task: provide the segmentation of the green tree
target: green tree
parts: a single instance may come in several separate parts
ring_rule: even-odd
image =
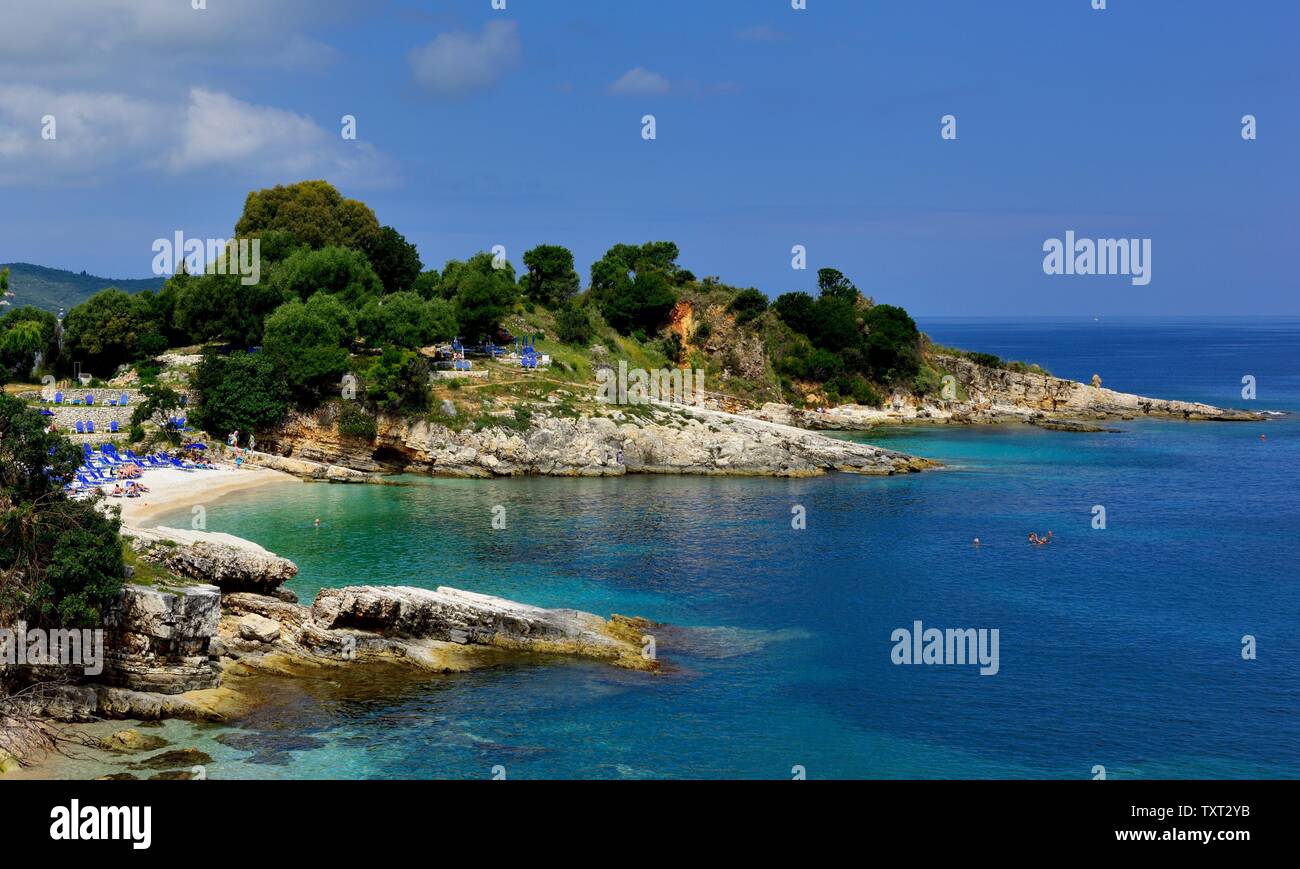
[[[165,385],[156,384],[143,386],[142,390],[143,400],[135,406],[132,413],[131,422],[133,428],[142,427],[143,423],[151,421],[158,425],[166,439],[177,445],[180,441],[180,433],[173,421],[186,413],[185,404],[177,391]]]
[[[262,432],[271,430],[283,420],[289,409],[292,396],[284,378],[266,354],[237,351],[226,356],[209,348],[195,370],[190,386],[193,399],[190,418],[201,430],[220,435],[236,430],[243,432]]]
[[[365,340],[368,347],[393,347],[405,349],[415,349],[455,337],[456,323],[452,305],[444,299],[423,300],[413,292],[393,294],[368,302],[357,315],[357,327],[360,337]]]
[[[572,298],[580,290],[580,278],[574,267],[574,258],[572,252],[562,246],[552,245],[538,245],[524,254],[523,261],[528,270],[526,277],[527,295],[534,301],[551,308],[555,308]]]
[[[167,345],[161,333],[163,326],[153,319],[154,313],[151,298],[134,297],[117,288],[109,288],[101,291],[68,312],[64,320],[65,344],[69,361],[80,362],[89,370],[110,375],[119,365],[134,361],[145,353],[158,353]]]
[[[518,299],[518,291],[514,267],[508,261],[496,269],[492,253],[480,252],[465,262],[451,261],[445,266],[440,285],[440,295],[452,300],[458,325],[462,336],[471,341],[493,337],[505,315],[512,310]]]
[[[97,500],[71,500],[60,488],[73,477],[82,460],[81,450],[61,434],[45,432],[45,422],[36,412],[14,397],[0,394],[0,623],[9,624],[24,618],[33,626],[73,628],[101,626],[103,612],[119,592],[125,575],[117,514],[100,511]]]
[[[589,346],[594,336],[594,327],[590,316],[586,308],[569,301],[557,310],[555,317],[557,336],[562,342],[581,347]]]
[[[57,346],[56,333],[57,321],[52,313],[30,306],[25,306],[8,311],[0,320],[0,369],[10,376],[27,377],[31,372],[36,354],[42,354],[44,367],[49,368],[56,362]]]
[[[383,295],[384,285],[363,253],[346,248],[332,246],[319,249],[299,249],[272,269],[269,279],[269,288],[281,298],[288,300],[296,298],[305,301],[318,292],[336,295],[352,310],[358,310],[371,299]]]
[[[259,237],[271,230],[288,232],[300,244],[315,249],[331,246],[341,246],[364,252],[377,242],[381,227],[373,211],[360,201],[345,198],[332,186],[321,179],[256,191],[248,194],[243,212],[235,227],[236,237]]]
[[[282,289],[270,286],[267,274],[256,284],[246,285],[238,274],[208,274],[191,277],[178,287],[173,321],[175,330],[195,342],[222,341],[246,348],[261,344],[266,317],[286,300]]]
[[[383,226],[373,242],[364,251],[386,292],[395,293],[409,291],[423,268],[417,248],[406,240],[397,230],[390,226]]]
[[[920,370],[920,334],[913,319],[900,307],[889,305],[876,305],[867,312],[866,325],[868,331],[865,354],[870,375],[881,382],[890,385],[910,382]]]
[[[828,296],[841,299],[850,303],[856,303],[860,295],[858,290],[841,271],[832,268],[823,268],[818,270],[818,286],[822,297]]]
[[[753,321],[767,310],[769,303],[767,296],[759,290],[750,288],[740,291],[732,300],[728,306],[728,310],[734,314],[737,322],[743,325]]]
[[[621,244],[613,246],[603,258],[592,265],[592,297],[609,324],[623,334],[629,334],[638,329],[648,331],[657,327],[676,303],[677,297],[674,287],[680,271],[676,263],[679,248],[672,242],[650,242],[640,246]]]
[[[425,412],[430,406],[429,380],[429,366],[424,357],[412,351],[389,347],[373,361],[363,376],[367,399],[380,411],[386,413]]]
[[[339,299],[329,294],[320,293],[303,302],[294,300],[282,305],[265,321],[264,352],[301,403],[309,405],[339,384],[343,375],[349,371],[349,347],[356,335],[355,319]]]
[[[443,297],[440,291],[440,286],[442,277],[440,272],[436,268],[421,273],[414,280],[410,290],[427,300]]]

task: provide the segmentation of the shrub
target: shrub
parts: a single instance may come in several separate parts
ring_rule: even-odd
[[[557,312],[555,317],[557,337],[564,343],[581,347],[589,346],[594,336],[594,327],[590,316],[585,308],[569,303],[562,306]]]
[[[378,434],[376,421],[374,417],[363,408],[354,402],[344,402],[338,418],[338,428],[341,435],[368,440],[373,440]]]

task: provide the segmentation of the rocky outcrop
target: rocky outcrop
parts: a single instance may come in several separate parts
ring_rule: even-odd
[[[104,615],[105,639],[104,670],[100,678],[107,685],[167,695],[216,687],[219,681],[219,669],[209,658],[209,645],[217,630],[220,617],[220,591],[216,586],[200,585],[166,590],[136,585],[127,585]]]
[[[1142,397],[1039,373],[984,366],[962,356],[936,355],[933,362],[954,378],[957,398],[921,397],[901,393],[890,397],[883,408],[848,405],[821,411],[798,410],[785,405],[769,404],[746,414],[755,418],[821,430],[864,430],[877,425],[921,424],[1027,423],[1058,431],[1106,431],[1083,421],[1152,417],[1202,421],[1265,421],[1266,414],[1215,407],[1207,404]]]
[[[291,561],[280,557],[249,541],[231,535],[204,531],[158,527],[148,529],[124,528],[122,534],[128,538],[132,547],[143,559],[160,565],[178,576],[215,584],[223,592],[250,591],[273,595],[279,587],[297,574],[297,567]]]
[[[1020,372],[981,365],[969,359],[953,356],[938,356],[937,360],[956,380],[969,397],[967,403],[973,412],[1024,414],[1044,413],[1054,416],[1110,416],[1123,417],[1154,416],[1193,420],[1243,421],[1263,418],[1261,414],[1238,410],[1224,409],[1200,403],[1149,398],[1125,393],[1039,373]]]
[[[321,591],[311,609],[260,595],[238,594],[228,597],[219,640],[221,653],[252,667],[263,662],[275,670],[291,663],[333,665],[359,661],[394,663],[435,671],[461,670],[499,661],[512,654],[573,656],[599,660],[624,668],[654,671],[659,663],[642,654],[642,637],[652,626],[643,620],[614,616],[608,621],[590,613],[571,610],[550,610],[495,597],[444,587],[432,590],[414,588],[361,586]]]
[[[884,475],[911,472],[934,466],[931,462],[873,446],[828,438],[816,433],[719,412],[685,407],[641,406],[635,415],[612,409],[605,415],[570,418],[535,414],[523,431],[503,426],[457,431],[420,419],[379,417],[377,439],[368,442],[341,435],[330,412],[295,416],[261,443],[271,450],[325,465],[342,465],[366,471],[397,470],[450,477],[547,476],[618,476],[634,473],[804,477],[835,471]]]

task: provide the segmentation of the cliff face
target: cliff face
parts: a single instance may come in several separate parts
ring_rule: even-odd
[[[815,433],[712,411],[646,408],[636,419],[619,413],[573,419],[535,415],[526,429],[494,428],[458,431],[422,420],[380,416],[374,442],[342,436],[330,411],[295,416],[261,442],[268,452],[330,466],[343,466],[364,471],[402,470],[439,476],[480,477],[535,475],[566,476],[617,476],[634,473],[803,477],[832,470],[877,475],[912,472],[933,466],[929,461],[872,446],[831,439]]]

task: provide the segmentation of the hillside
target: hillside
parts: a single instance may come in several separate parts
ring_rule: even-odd
[[[60,306],[68,309],[84,301],[96,292],[108,287],[117,287],[131,294],[146,289],[159,289],[165,281],[165,277],[117,280],[26,263],[0,263],[0,268],[10,268],[10,290],[14,295],[6,300],[13,306],[29,305],[56,312]]]

